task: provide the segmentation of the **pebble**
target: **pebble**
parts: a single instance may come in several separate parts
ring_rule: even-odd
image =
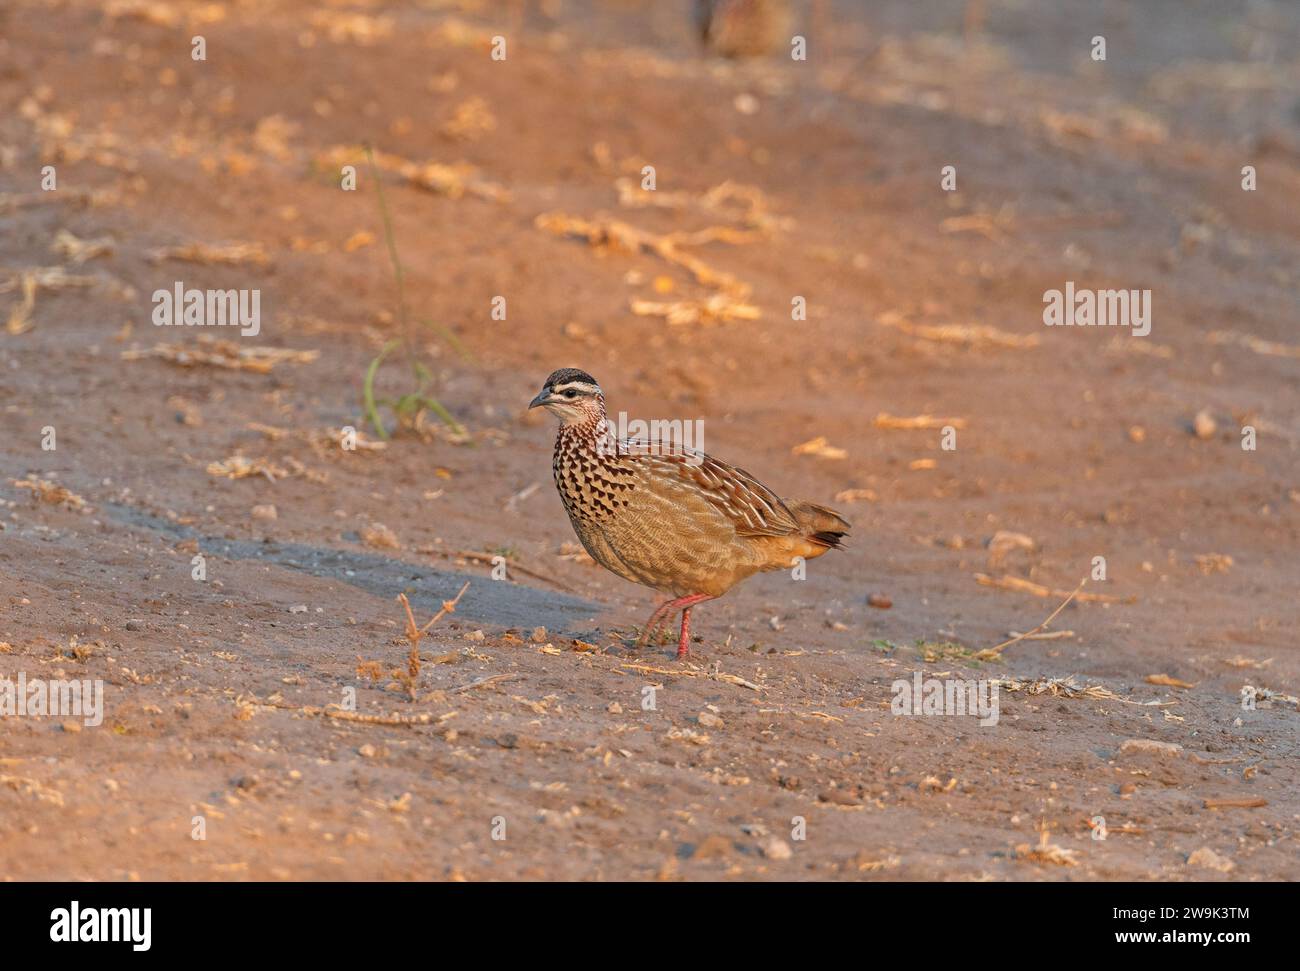
[[[1135,752],[1153,753],[1164,755],[1177,755],[1182,752],[1182,746],[1175,743],[1164,742],[1146,739],[1127,739],[1120,746],[1120,753]]]
[[[1198,866],[1226,873],[1235,868],[1235,863],[1230,859],[1217,853],[1208,847],[1202,847],[1191,854],[1186,861],[1189,866]]]
[[[723,720],[717,715],[707,710],[699,712],[697,719],[698,724],[704,727],[715,728],[720,728],[724,726]]]
[[[760,850],[765,857],[774,860],[786,860],[791,858],[793,854],[791,847],[784,841],[778,838],[773,837],[760,844]]]

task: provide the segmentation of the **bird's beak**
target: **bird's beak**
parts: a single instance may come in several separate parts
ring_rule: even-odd
[[[550,401],[550,396],[548,390],[544,388],[530,403],[528,407],[530,410],[533,408],[546,405]]]

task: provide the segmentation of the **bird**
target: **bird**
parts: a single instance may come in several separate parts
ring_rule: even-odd
[[[851,525],[837,512],[811,502],[781,498],[751,474],[680,443],[655,439],[618,439],[609,420],[601,387],[587,371],[564,367],[551,373],[528,408],[543,407],[560,421],[552,459],[556,487],[578,539],[594,560],[618,576],[671,597],[653,612],[636,643],[640,649],[678,610],[682,611],[677,658],[688,654],[691,610],[698,604],[718,598],[756,572],[788,568],[842,546]]]
[[[694,20],[702,43],[709,51],[728,58],[756,57],[765,55],[789,42],[792,19],[789,0],[696,0],[694,7]]]

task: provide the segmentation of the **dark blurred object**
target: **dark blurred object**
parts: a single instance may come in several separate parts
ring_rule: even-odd
[[[792,18],[789,0],[695,0],[695,18],[703,44],[711,52],[729,58],[755,57],[765,55],[789,43]]]

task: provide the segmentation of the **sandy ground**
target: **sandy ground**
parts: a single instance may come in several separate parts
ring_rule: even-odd
[[[612,1],[491,4],[15,2],[0,13],[0,524],[0,674],[104,681],[104,724],[32,716],[0,719],[0,877],[18,879],[633,879],[1270,880],[1297,879],[1300,518],[1300,9],[1249,3],[989,3],[972,23],[962,2],[799,7],[810,59],[722,63],[700,56],[681,5]],[[703,421],[709,452],[749,469],[779,492],[839,507],[855,524],[849,550],[810,562],[806,580],[770,573],[697,610],[692,659],[630,644],[654,597],[582,560],[550,479],[551,419],[523,410],[547,373],[567,365],[596,374],[615,413]],[[366,365],[403,329],[365,142],[377,147],[419,355],[464,438],[427,414],[381,449],[339,449],[339,427],[367,428],[361,402]],[[151,293],[174,285],[261,289],[263,332],[234,344],[306,353],[259,373],[148,354],[212,349],[194,329],[153,327]],[[1066,284],[1152,290],[1152,333],[1043,326],[1043,292]],[[927,678],[1001,680],[999,721],[891,713],[894,681]],[[468,580],[462,601],[427,634],[412,678],[398,593],[409,592],[421,623]],[[1041,623],[1103,556],[1107,567],[1039,638],[978,654]],[[413,390],[399,350],[378,371],[382,395]],[[935,428],[897,429],[881,415],[939,418]],[[228,478],[235,456],[266,473]],[[506,61],[489,57],[492,34],[508,37]],[[359,166],[357,191],[340,189],[345,164]],[[957,192],[940,188],[941,166],[956,166]],[[41,191],[41,166],[56,166],[57,190]],[[1108,38],[1106,62],[1087,56],[1097,34]],[[644,165],[655,166],[656,192],[638,190]],[[1254,165],[1259,188],[1243,192],[1241,166]]]

